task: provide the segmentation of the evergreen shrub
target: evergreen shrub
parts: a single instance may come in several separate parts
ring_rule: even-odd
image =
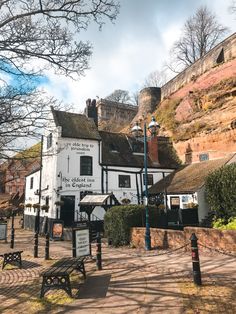
[[[232,217],[236,217],[236,192],[235,194],[236,188],[236,162],[228,165],[223,166],[213,172],[207,176],[206,181],[206,194],[211,210],[215,212],[216,219],[220,218],[224,219],[226,223]]]
[[[133,227],[145,227],[145,206],[141,205],[123,205],[121,206],[115,206],[109,209],[105,215],[104,220],[104,228],[106,236],[113,246],[119,246],[126,245],[130,243],[130,229]],[[164,216],[163,210],[159,209],[155,206],[148,205],[149,213],[149,219],[150,227],[159,227],[163,220],[163,214]]]

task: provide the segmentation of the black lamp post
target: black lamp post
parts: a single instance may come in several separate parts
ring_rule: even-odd
[[[14,239],[15,235],[14,222],[15,212],[16,211],[12,210],[12,214],[11,229],[11,237],[10,248],[12,248],[13,250],[14,246]]]
[[[147,127],[145,122],[144,125],[144,132],[140,127],[137,122],[136,122],[135,126],[131,129],[132,134],[137,138],[140,138],[143,133],[144,151],[144,174],[145,194],[144,202],[145,208],[145,222],[146,226],[145,235],[145,246],[146,250],[150,250],[151,248],[151,243],[150,228],[149,219],[148,198],[148,185],[147,164],[147,143],[148,139],[147,134]],[[151,137],[155,136],[157,133],[160,127],[158,123],[156,122],[154,117],[152,117],[152,120],[148,126],[148,129],[150,133]]]

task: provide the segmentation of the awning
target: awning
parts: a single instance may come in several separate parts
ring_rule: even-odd
[[[105,205],[108,200],[113,194],[88,194],[80,201],[79,205],[84,205],[89,206],[87,205],[98,206]]]

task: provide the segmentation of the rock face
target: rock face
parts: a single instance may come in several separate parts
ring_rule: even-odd
[[[162,87],[161,91],[162,95],[162,101],[159,105],[155,113],[157,120],[161,123],[163,134],[170,136],[174,142],[174,146],[180,158],[184,163],[189,161],[195,162],[207,159],[221,158],[236,152],[236,46],[236,33],[235,33],[211,50],[208,54],[181,73]],[[191,159],[189,155],[191,151]]]
[[[224,157],[229,154],[236,152],[236,87],[236,73],[234,72],[236,68],[236,60],[230,61],[233,76],[226,79],[227,76],[223,69],[219,69],[220,71],[217,76],[217,83],[210,85],[208,80],[211,76],[210,70],[207,77],[204,75],[198,78],[197,82],[191,85],[191,92],[186,95],[187,85],[170,96],[170,100],[179,99],[179,104],[174,110],[173,117],[173,129],[168,128],[165,132],[173,138],[174,142],[174,146],[181,160],[185,163],[187,150],[191,148],[192,152],[191,160],[194,162],[201,160],[203,154],[208,159]],[[161,103],[157,111],[157,116],[164,116],[167,108]],[[162,123],[165,127],[165,118]],[[199,85],[203,88],[198,89]],[[181,94],[183,98],[179,98]],[[214,80],[216,83],[216,76]],[[168,106],[168,99],[166,101]]]

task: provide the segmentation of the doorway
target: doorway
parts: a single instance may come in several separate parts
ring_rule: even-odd
[[[67,195],[63,196],[61,196],[61,200],[65,203],[61,206],[61,210],[60,219],[64,221],[64,227],[71,227],[74,221],[75,203],[75,196]]]

